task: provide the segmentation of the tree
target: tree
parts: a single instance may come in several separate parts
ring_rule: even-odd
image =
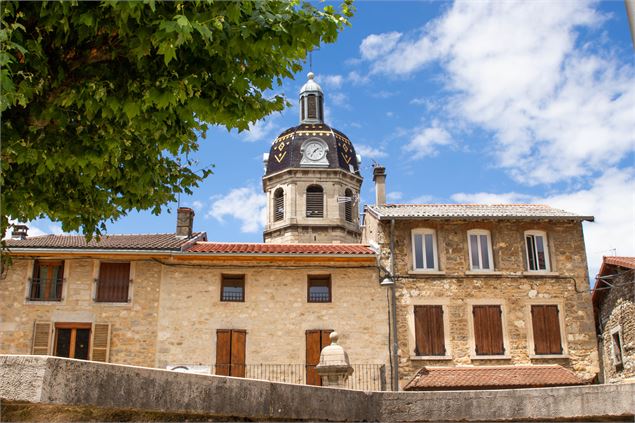
[[[89,236],[105,231],[107,221],[113,221],[131,211],[149,209],[156,214],[180,193],[190,193],[212,170],[197,170],[188,155],[198,149],[198,137],[204,135],[209,124],[244,130],[251,123],[287,106],[282,94],[268,98],[266,93],[299,70],[306,54],[324,42],[334,42],[352,14],[351,0],[345,0],[338,11],[331,6],[320,9],[301,1],[243,1],[145,2],[1,2],[0,55],[0,111],[2,116],[0,183],[1,230],[3,234],[10,218],[24,221],[45,217],[61,222],[63,230],[80,230]]]

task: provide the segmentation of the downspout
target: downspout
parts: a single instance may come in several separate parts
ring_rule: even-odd
[[[391,359],[393,371],[393,375],[392,385],[394,391],[399,391],[399,370],[398,347],[397,322],[396,321],[397,317],[396,308],[396,289],[394,243],[394,230],[395,220],[391,218],[390,225],[390,271],[393,282],[391,286],[391,311],[392,319],[391,317],[392,329],[392,355]]]

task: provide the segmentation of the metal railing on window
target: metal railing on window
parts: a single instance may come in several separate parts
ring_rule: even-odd
[[[307,376],[307,372],[315,368],[315,365],[297,364],[217,364],[214,366],[216,375],[224,375],[254,379],[297,384],[306,384]],[[346,388],[348,389],[368,391],[382,391],[386,390],[386,370],[385,365],[377,364],[352,364],[354,371],[347,381]]]
[[[309,295],[309,302],[330,302],[330,296],[329,292],[310,292]]]
[[[51,280],[44,278],[30,278],[30,287],[28,299],[30,301],[62,301],[62,291],[64,279]]]
[[[222,301],[230,301],[240,302],[244,301],[244,292],[242,291],[232,291],[224,290],[222,294]]]

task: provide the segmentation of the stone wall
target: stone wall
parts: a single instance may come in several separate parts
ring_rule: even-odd
[[[599,304],[600,318],[602,358],[604,383],[618,383],[630,378],[635,378],[635,275],[633,270],[622,268],[614,268],[615,273],[622,273],[618,278],[610,280],[612,288],[606,289]],[[618,331],[622,345],[622,364],[616,364],[614,358],[612,334]]]
[[[395,225],[395,261],[400,382],[403,386],[422,366],[538,364],[559,364],[572,370],[585,379],[594,377],[598,371],[598,362],[592,306],[588,289],[587,266],[581,224],[574,222],[532,222],[524,221],[396,220]],[[506,352],[502,359],[484,359],[474,354],[470,307],[475,304],[501,304],[503,312],[503,324]],[[446,315],[446,356],[438,359],[420,359],[415,356],[414,305],[441,304]],[[559,307],[564,351],[562,355],[534,356],[530,309],[532,304],[554,304]],[[411,231],[418,228],[435,229],[439,264],[438,272],[413,272]],[[486,272],[469,272],[467,233],[469,229],[487,229],[491,234],[494,270]],[[550,257],[550,272],[528,272],[525,258],[524,233],[528,230],[546,231]],[[381,248],[381,263],[389,270],[389,222],[379,221],[366,213],[364,242],[377,242]]]

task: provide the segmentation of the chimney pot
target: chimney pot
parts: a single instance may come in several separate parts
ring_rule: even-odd
[[[373,169],[373,180],[375,183],[376,205],[381,205],[386,204],[386,188],[385,184],[386,178],[386,168],[380,165],[375,165]]]
[[[179,207],[177,213],[176,237],[180,237],[187,238],[192,236],[193,222],[194,217],[195,213],[191,208],[183,207]]]
[[[11,237],[11,238],[15,240],[23,240],[27,238],[28,232],[28,228],[26,225],[22,224],[17,224],[13,226],[13,229]]]

